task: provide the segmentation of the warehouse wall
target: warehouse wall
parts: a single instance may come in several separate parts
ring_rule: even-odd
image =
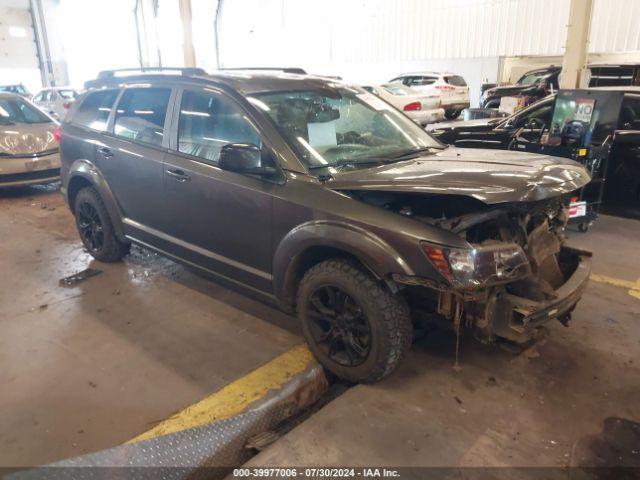
[[[361,82],[383,81],[402,71],[426,68],[444,68],[452,70],[475,72],[473,64],[480,62],[483,66],[481,77],[494,82],[498,77],[498,58],[506,56],[558,56],[563,54],[569,11],[570,0],[241,0],[228,0],[223,3],[220,34],[221,62],[224,66],[300,66],[310,71],[341,75],[350,80]],[[591,32],[590,53],[640,51],[640,0],[595,0]]]
[[[1,0],[0,5],[0,84],[6,84],[23,83],[31,92],[41,88],[41,78],[35,37],[28,0]]]

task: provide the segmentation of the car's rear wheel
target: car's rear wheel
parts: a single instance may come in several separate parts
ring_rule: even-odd
[[[302,324],[303,333],[312,351],[320,363],[335,375],[348,381],[370,383],[381,379],[391,373],[401,361],[411,344],[412,330],[409,308],[403,298],[393,294],[378,284],[374,278],[351,261],[335,259],[322,262],[311,268],[304,276],[299,286],[297,298],[297,312]]]
[[[498,109],[500,105],[500,100],[491,100],[487,102],[484,108],[489,109]]]
[[[79,191],[75,199],[74,210],[76,225],[81,239],[85,247],[94,258],[104,262],[116,262],[129,252],[130,244],[122,242],[117,238],[112,222],[101,198],[97,191],[91,187],[86,187]]]
[[[458,118],[461,113],[461,110],[449,110],[445,111],[445,117],[448,119],[452,120]]]

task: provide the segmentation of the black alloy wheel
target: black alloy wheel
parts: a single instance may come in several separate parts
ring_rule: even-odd
[[[77,213],[77,222],[80,235],[85,245],[90,251],[90,253],[99,253],[104,247],[104,243],[105,239],[104,234],[104,228],[98,212],[92,204],[88,202],[84,202],[79,205]]]
[[[371,328],[368,320],[361,306],[350,296],[340,288],[332,285],[323,285],[316,289],[312,294],[307,305],[307,314],[310,320],[310,332],[315,342],[324,352],[327,357],[342,366],[353,367],[360,365],[367,359],[371,349]]]

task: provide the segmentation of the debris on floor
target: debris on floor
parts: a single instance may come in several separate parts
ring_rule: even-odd
[[[100,274],[104,271],[90,268],[84,270],[70,276],[63,278],[59,280],[59,285],[63,287],[72,287],[86,280],[87,279]]]

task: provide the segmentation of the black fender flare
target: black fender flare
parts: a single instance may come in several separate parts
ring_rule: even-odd
[[[393,272],[411,276],[415,275],[414,271],[394,248],[378,236],[363,228],[343,222],[320,220],[314,220],[300,225],[291,230],[281,241],[275,251],[273,263],[273,283],[275,296],[286,306],[291,306],[293,299],[290,284],[295,275],[301,255],[311,248],[326,247],[337,249],[345,252],[357,258],[375,277],[386,282],[390,282],[390,276]]]
[[[67,192],[69,205],[73,212],[72,200],[70,195],[70,191],[75,179],[80,177],[89,182],[98,192],[108,212],[117,236],[122,241],[126,241],[123,219],[124,217],[122,211],[117,202],[106,180],[98,168],[88,160],[80,159],[73,162],[69,169]]]

